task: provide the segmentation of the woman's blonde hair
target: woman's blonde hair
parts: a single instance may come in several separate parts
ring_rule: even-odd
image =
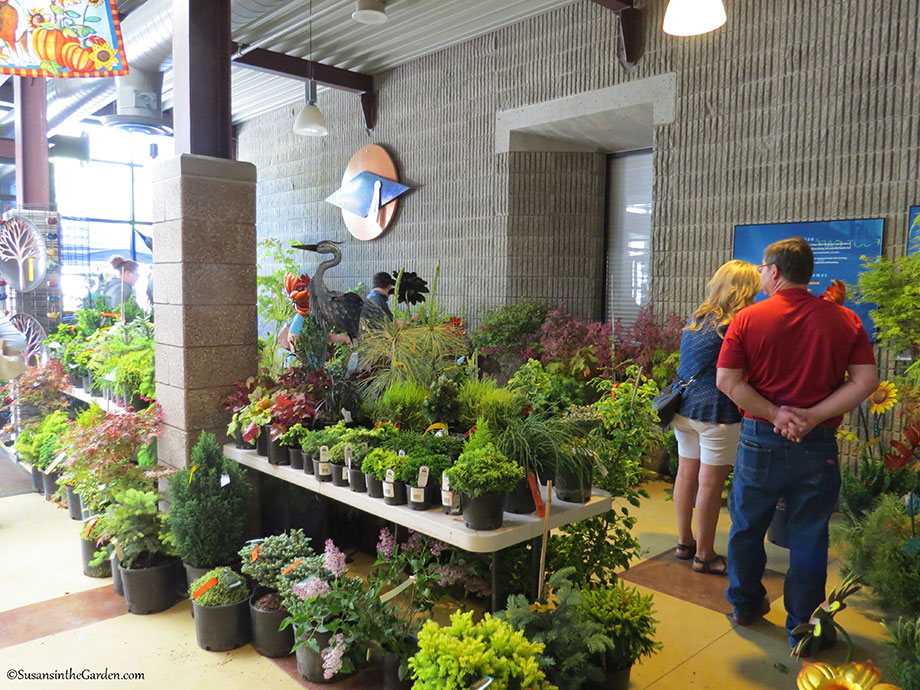
[[[738,260],[731,260],[722,265],[711,278],[708,284],[708,296],[696,311],[687,330],[697,330],[706,325],[712,325],[722,333],[737,312],[743,308],[752,304],[761,287],[758,270],[753,264]]]

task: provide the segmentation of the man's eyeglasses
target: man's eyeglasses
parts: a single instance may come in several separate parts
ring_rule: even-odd
[[[765,268],[772,264],[768,264],[764,263],[757,266],[757,272],[762,273]]]

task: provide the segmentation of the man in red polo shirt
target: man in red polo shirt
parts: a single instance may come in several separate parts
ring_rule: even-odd
[[[746,626],[770,609],[761,580],[765,565],[764,537],[779,498],[785,500],[790,563],[785,579],[784,600],[787,613],[786,630],[793,647],[796,642],[790,631],[805,621],[825,598],[829,520],[838,498],[840,479],[835,431],[843,414],[856,407],[878,387],[878,376],[871,344],[858,316],[850,310],[806,292],[815,265],[811,248],[803,238],[788,238],[766,247],[761,267],[761,285],[769,298],[738,312],[727,331],[717,364],[717,387],[745,411],[730,501],[732,521],[727,559],[729,582],[726,597],[733,604],[735,622]]]

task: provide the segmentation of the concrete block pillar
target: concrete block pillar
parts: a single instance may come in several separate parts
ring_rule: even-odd
[[[256,168],[252,163],[185,154],[156,166],[153,174],[154,292],[157,398],[164,412],[164,428],[158,447],[160,462],[177,468],[187,467],[190,452],[202,430],[216,433],[223,440],[229,415],[221,405],[235,382],[256,373],[258,359],[256,297]]]

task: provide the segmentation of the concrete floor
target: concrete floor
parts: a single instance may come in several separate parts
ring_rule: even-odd
[[[159,615],[136,616],[125,613],[122,601],[111,593],[111,579],[97,580],[82,576],[77,522],[35,493],[0,498],[0,635],[0,673],[4,677],[18,669],[29,673],[88,669],[93,672],[143,673],[143,681],[91,680],[85,688],[222,688],[234,689],[313,687],[296,679],[291,662],[281,663],[259,656],[249,645],[228,653],[209,653],[198,648],[186,601]],[[676,597],[640,585],[641,590],[654,593],[663,651],[633,669],[631,688],[669,689],[674,688],[793,688],[801,663],[790,657],[783,629],[784,616],[781,598],[774,601],[768,617],[748,628],[737,628],[729,616],[712,609],[720,605],[711,593],[725,587],[725,579],[670,571],[683,578]],[[636,533],[643,547],[638,566],[658,555],[661,562],[676,542],[669,483],[654,480],[646,485],[653,497],[639,508]],[[879,612],[868,597],[860,592],[849,599],[850,607],[837,616],[855,640],[854,659],[885,661]],[[768,544],[768,568],[783,573],[788,565],[785,551]],[[333,687],[378,688],[375,673],[369,673]],[[716,542],[718,552],[724,554],[730,518],[724,509]],[[60,688],[74,681],[18,681],[26,688]],[[821,660],[843,663],[846,648],[842,645],[821,655]],[[629,577],[640,583],[650,568],[631,569]],[[840,581],[836,563],[831,565],[830,586]],[[662,568],[690,568],[686,563],[662,564]],[[1,687],[17,687],[16,679],[5,681]],[[697,603],[703,595],[711,597],[705,607]]]

